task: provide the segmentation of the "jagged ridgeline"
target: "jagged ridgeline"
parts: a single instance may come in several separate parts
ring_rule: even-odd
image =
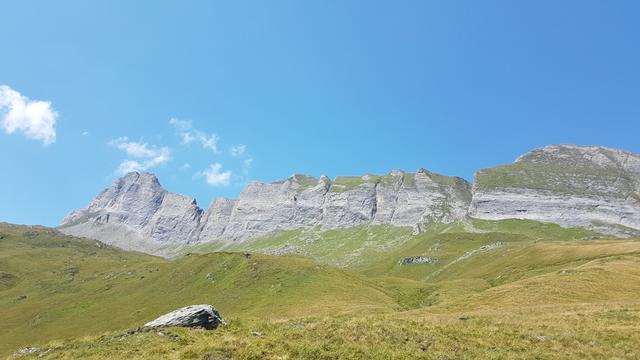
[[[342,176],[334,179],[297,175],[273,183],[251,182],[236,200],[221,198],[214,200],[206,211],[201,209],[193,198],[166,191],[154,175],[147,173],[131,173],[115,181],[113,185],[99,194],[86,208],[75,211],[65,218],[60,230],[68,234],[93,238],[128,249],[157,252],[166,247],[205,242],[237,243],[290,230],[305,228],[323,230],[345,228],[370,224],[412,228],[417,234],[434,224],[466,223],[473,218],[490,220],[507,219],[526,219],[587,228],[619,236],[637,235],[640,230],[640,156],[624,151],[592,146],[554,145],[535,150],[518,158],[515,163],[478,171],[473,186],[462,178],[445,176],[422,169],[414,173],[395,170],[386,175]]]

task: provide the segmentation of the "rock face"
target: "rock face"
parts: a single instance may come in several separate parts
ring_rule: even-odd
[[[203,305],[193,305],[181,308],[161,316],[154,320],[145,324],[144,327],[167,327],[171,326],[190,327],[200,327],[208,329],[215,329],[220,325],[225,323],[216,309],[211,305],[205,304]]]
[[[206,211],[198,207],[194,199],[164,190],[154,175],[146,173],[131,173],[115,181],[112,186],[99,194],[86,208],[75,211],[64,219],[60,231],[67,234],[88,237],[124,248],[154,253],[189,243],[216,241],[231,243],[273,234],[279,231],[303,228],[331,229],[351,227],[362,224],[383,224],[411,227],[418,233],[431,224],[465,221],[469,217],[492,220],[516,218],[556,223],[565,226],[577,226],[617,235],[640,235],[640,155],[596,146],[552,145],[533,151],[518,158],[514,163],[477,172],[473,189],[464,179],[444,176],[421,169],[413,174],[395,170],[383,176],[372,175],[336,177],[333,181],[323,176],[319,178],[296,174],[284,180],[272,183],[251,182],[236,200],[216,198]]]
[[[174,243],[178,238],[182,243],[197,239],[197,231],[202,212],[194,199],[179,194],[166,192],[153,174],[132,172],[116,180],[113,185],[100,193],[86,208],[74,211],[64,219],[61,231],[67,234],[92,238],[129,249],[147,251]]]
[[[619,235],[630,235],[640,229],[640,156],[625,151],[593,146],[553,145],[537,149],[520,157],[512,164],[481,170],[476,174],[473,189],[473,198],[469,211],[470,217],[493,220],[512,218],[527,219],[555,223],[565,226],[587,227],[601,232]]]
[[[326,229],[349,227],[361,224],[388,224],[414,227],[417,231],[432,223],[448,223],[464,219],[471,199],[470,186],[464,179],[442,176],[422,169],[415,173],[394,172],[381,176],[367,175],[360,177],[338,177],[333,182],[324,176],[318,178],[302,175],[294,175],[284,180],[272,183],[251,182],[236,201],[222,198],[214,200],[206,211],[199,208],[194,199],[165,191],[151,173],[131,173],[115,181],[112,186],[99,194],[86,208],[75,211],[65,218],[60,230],[68,234],[88,237],[129,249],[153,252],[170,245],[211,241],[237,242],[286,230],[315,227]]]

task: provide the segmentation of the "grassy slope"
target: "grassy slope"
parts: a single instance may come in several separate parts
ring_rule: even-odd
[[[138,256],[161,268],[152,280],[157,286],[132,290],[104,329],[126,328],[139,325],[149,318],[148,314],[173,309],[182,301],[214,303],[231,322],[227,327],[211,332],[171,328],[162,333],[110,333],[101,337],[88,337],[50,344],[49,358],[196,358],[338,358],[416,358],[632,358],[640,356],[640,304],[636,298],[640,288],[640,242],[628,240],[575,240],[595,236],[591,232],[526,221],[509,220],[442,227],[414,237],[405,229],[370,227],[315,234],[285,233],[278,238],[264,239],[243,246],[253,251],[277,248],[287,243],[297,246],[319,262],[341,265],[358,271],[344,271],[296,257],[255,256],[247,260],[240,254],[191,255],[170,263],[160,259],[107,249],[123,257]],[[398,265],[399,257],[427,255],[439,258],[436,264]],[[211,271],[226,293],[207,290],[206,274]],[[80,321],[77,333],[96,334],[102,331]],[[146,314],[134,319],[130,314],[141,307]],[[15,287],[0,292],[3,303],[6,292],[18,293]],[[3,248],[0,270],[5,271],[6,257]],[[158,286],[166,286],[173,290],[168,297]],[[6,309],[4,303],[1,312],[14,313],[18,308]],[[263,332],[261,337],[251,335],[252,330]],[[41,324],[29,329],[39,334]],[[490,249],[481,247],[497,243],[501,245]],[[77,317],[64,318],[76,325]],[[254,261],[262,271],[251,270]],[[457,319],[463,314],[471,318],[465,321]]]
[[[0,269],[3,286],[0,290],[0,318],[3,326],[0,330],[0,354],[20,346],[49,339],[76,336],[139,325],[175,308],[196,303],[212,303],[226,316],[234,317],[271,319],[326,315],[343,312],[390,311],[399,307],[392,298],[358,274],[317,264],[307,259],[296,257],[272,257],[255,254],[248,258],[239,253],[219,253],[186,256],[174,262],[146,255],[122,251],[89,241],[63,236],[51,230],[8,226],[2,226],[0,244]],[[27,299],[18,299],[25,294]]]

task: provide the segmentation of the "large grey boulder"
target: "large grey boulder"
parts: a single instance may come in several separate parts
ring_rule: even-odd
[[[200,327],[208,329],[215,329],[220,325],[225,323],[217,310],[212,305],[204,304],[202,305],[193,305],[181,308],[161,316],[154,320],[145,324],[144,327],[167,327],[171,326],[188,327]]]
[[[640,155],[624,151],[595,146],[551,145],[533,151],[521,156],[512,164],[481,170],[476,174],[469,214],[475,218],[494,220],[511,218],[526,219],[555,223],[565,226],[590,228],[601,232],[624,236],[638,234],[640,229]]]

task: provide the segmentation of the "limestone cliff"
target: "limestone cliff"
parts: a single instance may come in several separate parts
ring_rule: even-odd
[[[216,199],[205,212],[198,207],[193,199],[164,190],[152,173],[131,173],[115,181],[112,186],[99,194],[86,208],[75,211],[65,218],[60,229],[65,233],[93,238],[122,247],[152,252],[164,246],[209,241],[235,242],[275,233],[279,231],[303,228],[333,229],[371,223],[413,227],[418,231],[432,223],[448,223],[463,219],[470,202],[470,185],[462,179],[434,174],[423,169],[415,173],[393,172],[383,176],[339,177],[332,181],[326,177],[316,178],[303,175],[294,175],[284,180],[272,183],[251,182],[236,200]]]
[[[473,187],[462,178],[444,176],[421,169],[413,174],[397,170],[385,175],[346,176],[333,179],[296,175],[275,183],[251,182],[236,200],[216,198],[206,211],[198,207],[193,198],[165,191],[152,173],[131,173],[115,181],[112,186],[102,192],[85,208],[75,211],[66,217],[60,229],[65,233],[93,238],[125,248],[155,253],[163,248],[191,243],[217,241],[228,243],[238,242],[287,230],[303,228],[326,229],[344,228],[364,224],[382,224],[411,227],[418,233],[433,223],[443,224],[464,221],[470,217],[491,220],[517,218],[556,223],[565,226],[587,227],[601,232],[624,236],[640,234],[640,156],[624,151],[594,146],[552,145],[535,150],[520,157],[512,164],[477,171]]]
[[[597,146],[551,145],[533,151],[521,156],[512,164],[481,170],[476,174],[473,189],[473,198],[469,211],[471,217],[493,220],[511,218],[529,219],[560,224],[564,226],[574,226],[591,228],[601,232],[622,235],[634,234],[640,227],[640,156],[628,152]]]

